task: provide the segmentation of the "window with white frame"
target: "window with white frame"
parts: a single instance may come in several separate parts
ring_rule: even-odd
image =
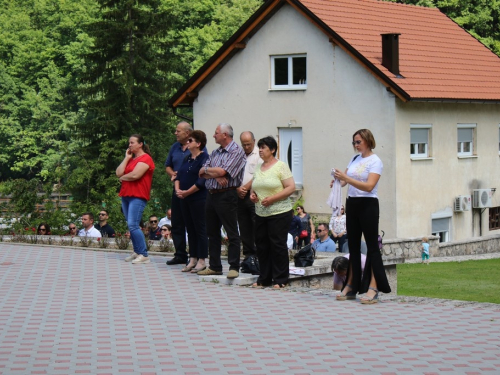
[[[430,156],[430,135],[431,125],[410,124],[410,156],[416,158],[425,158]]]
[[[474,140],[476,125],[474,124],[457,124],[457,148],[458,156],[470,156],[474,154]]]
[[[288,90],[307,89],[307,57],[304,53],[299,55],[281,55],[271,56],[271,89],[281,89]]]
[[[446,242],[450,241],[450,237],[449,235],[451,218],[449,217],[446,217],[442,218],[438,218],[432,219],[432,235],[439,236],[439,242]]]

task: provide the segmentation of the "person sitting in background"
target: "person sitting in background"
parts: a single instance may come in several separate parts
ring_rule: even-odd
[[[158,225],[158,220],[157,216],[153,215],[152,214],[149,218],[149,240],[159,240],[162,238],[161,233],[161,231]]]
[[[107,210],[103,209],[101,209],[99,213],[99,223],[94,226],[96,229],[100,231],[102,236],[113,237],[115,236],[115,232],[113,228],[106,222],[109,218],[109,214]]]
[[[312,247],[316,252],[336,252],[336,246],[333,240],[329,237],[328,232],[329,232],[327,223],[322,223],[318,225],[316,232],[318,238],[313,242]]]
[[[161,227],[164,225],[168,224],[169,226],[173,225],[171,223],[172,212],[171,214],[171,209],[168,209],[166,212],[166,216],[161,219],[158,225]]]
[[[74,236],[78,236],[78,231],[77,227],[75,223],[70,223],[68,227],[68,231],[67,235]]]
[[[50,235],[50,227],[49,225],[45,223],[40,223],[37,230],[37,235]]]
[[[332,272],[333,270],[333,290],[342,290],[343,285],[346,279],[346,276],[349,264],[349,254],[344,254],[346,255],[336,257],[333,261],[331,267]],[[361,269],[363,273],[366,261],[366,256],[363,254],[361,254]]]
[[[161,226],[161,232],[162,240],[172,240],[171,233],[171,225],[165,224]]]
[[[95,237],[99,238],[102,236],[100,231],[95,228],[93,224],[94,224],[94,217],[92,213],[88,212],[82,214],[81,220],[83,228],[83,229],[80,230],[78,235],[81,237]]]

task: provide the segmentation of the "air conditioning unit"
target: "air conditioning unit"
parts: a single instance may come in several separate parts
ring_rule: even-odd
[[[491,207],[492,205],[492,190],[490,189],[477,189],[473,190],[473,208],[484,208]]]
[[[471,209],[471,196],[467,195],[460,195],[455,198],[454,205],[454,211],[457,212],[470,211]]]

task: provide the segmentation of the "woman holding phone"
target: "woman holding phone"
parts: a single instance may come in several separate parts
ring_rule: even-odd
[[[146,145],[142,136],[138,134],[132,134],[129,139],[129,146],[126,152],[123,160],[116,170],[116,174],[122,185],[119,195],[122,199],[122,208],[130,233],[130,237],[133,245],[134,253],[126,258],[125,261],[135,264],[150,263],[147,250],[145,239],[140,227],[143,212],[147,202],[150,198],[150,193],[152,182],[153,173],[155,166],[150,153],[149,146]]]

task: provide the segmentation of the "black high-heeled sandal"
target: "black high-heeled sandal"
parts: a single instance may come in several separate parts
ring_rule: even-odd
[[[356,292],[352,291],[352,287],[351,285],[347,284],[346,283],[346,287],[349,287],[351,290],[345,294],[341,293],[336,295],[336,300],[340,301],[351,300],[357,299],[356,298]]]
[[[374,304],[378,302],[378,298],[379,292],[376,288],[370,287],[368,288],[375,291],[375,295],[372,297],[362,297],[360,298],[360,302],[363,304]]]

